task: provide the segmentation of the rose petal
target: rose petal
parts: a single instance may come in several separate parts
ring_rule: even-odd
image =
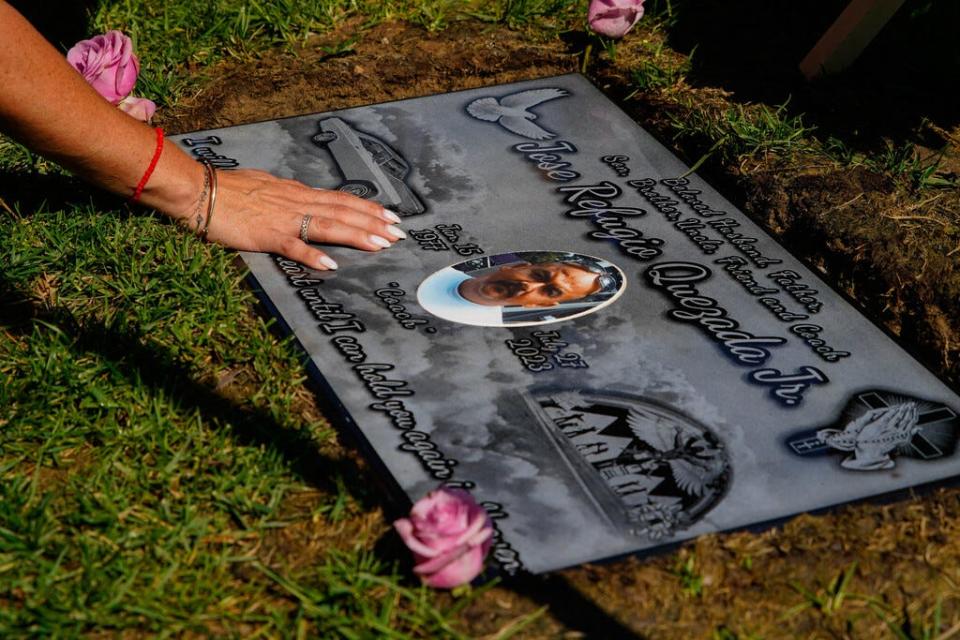
[[[130,94],[135,84],[139,71],[139,61],[133,53],[133,45],[131,39],[118,31],[111,31],[87,40],[80,41],[67,52],[67,60],[99,94],[112,103],[117,104]]]
[[[449,549],[440,554],[426,560],[418,564],[414,568],[414,572],[420,574],[431,574],[443,569],[446,565],[455,560],[465,553],[471,548],[468,545],[464,544],[451,549]]]
[[[465,500],[474,502],[467,492],[457,489],[444,488],[429,492],[424,498],[415,503],[411,511],[412,516],[428,519],[439,514],[455,517],[460,507],[465,504]]]
[[[414,523],[420,538],[447,548],[458,545],[457,536],[469,525],[469,505],[476,505],[469,493],[455,489],[442,488],[428,494],[414,505],[411,511],[411,519]]]
[[[600,34],[615,38],[623,37],[639,20],[644,14],[643,0],[591,0],[588,11],[588,22],[591,29]]]
[[[478,546],[489,545],[492,541],[493,534],[492,524],[489,526],[482,529],[465,542],[471,546]]]
[[[117,95],[128,96],[135,86],[139,72],[139,62],[137,56],[131,56],[127,63],[118,65],[114,89]]]
[[[151,100],[132,96],[128,96],[119,103],[119,108],[133,117],[144,122],[148,122],[153,116],[156,110],[156,105]]]
[[[482,507],[477,506],[477,510],[473,512],[473,517],[469,525],[457,538],[457,545],[461,544],[467,541],[472,537],[480,532],[486,527],[490,527],[490,520],[488,515]]]
[[[403,518],[393,522],[394,527],[407,547],[416,554],[427,558],[431,558],[439,554],[440,550],[434,549],[424,544],[416,537],[413,523],[409,519]]]
[[[443,569],[424,578],[424,582],[431,587],[450,589],[469,582],[482,572],[484,561],[484,555],[479,548],[473,548],[446,565]]]

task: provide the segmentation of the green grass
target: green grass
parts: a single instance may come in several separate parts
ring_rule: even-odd
[[[205,3],[182,0],[136,0],[110,1],[102,0],[91,14],[90,32],[119,29],[133,37],[143,70],[136,93],[169,105],[197,84],[200,74],[183,74],[184,69],[200,69],[222,60],[249,60],[270,47],[292,48],[306,41],[310,36],[327,32],[351,18],[358,18],[357,32],[386,20],[403,19],[419,24],[432,31],[444,28],[457,20],[473,16],[518,27],[542,21],[552,24],[569,20],[581,14],[585,5],[583,0],[397,0],[258,0],[215,0]]]
[[[188,67],[203,67],[224,59],[248,59],[258,52],[275,45],[292,46],[302,42],[312,34],[326,32],[356,11],[357,5],[333,0],[248,2],[241,0],[222,0],[206,3],[198,3],[175,0],[161,2],[131,0],[124,2],[101,2],[91,17],[91,32],[119,29],[132,36],[144,70],[137,91],[168,105],[191,86],[194,79],[181,73]],[[388,17],[392,11],[390,2],[380,3],[370,17]]]
[[[960,177],[947,174],[942,168],[944,152],[923,152],[910,142],[896,144],[887,139],[879,151],[872,153],[858,152],[852,149],[841,140],[832,137],[827,139],[824,148],[826,152],[848,166],[864,166],[876,172],[888,175],[905,186],[917,190],[936,188],[955,188],[960,186]]]
[[[890,607],[884,606],[880,603],[875,604],[872,608],[876,616],[885,623],[893,638],[897,640],[943,640],[954,636],[960,632],[960,626],[955,625],[944,631],[943,599],[939,596],[931,607],[917,611],[917,607],[912,607],[913,611],[906,609],[901,612],[891,611]]]
[[[743,158],[770,155],[784,156],[814,150],[814,143],[810,137],[812,129],[804,125],[802,116],[790,116],[786,111],[786,104],[772,108],[762,105],[733,105],[719,112],[706,109],[692,108],[684,117],[670,116],[675,139],[681,141],[685,139],[704,140],[713,143],[704,155],[692,165],[691,172],[696,170],[715,154],[721,163],[738,164]]]
[[[631,72],[632,83],[637,91],[647,91],[669,87],[678,83],[689,71],[690,65],[689,61],[683,65],[670,65],[659,60],[662,49],[662,45],[653,48],[651,60],[643,60]]]
[[[697,563],[695,555],[691,554],[685,557],[682,556],[678,557],[673,572],[678,579],[683,593],[689,597],[694,598],[700,598],[703,594],[703,578],[697,570]]]

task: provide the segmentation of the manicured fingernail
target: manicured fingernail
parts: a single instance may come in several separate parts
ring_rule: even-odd
[[[390,241],[382,237],[375,235],[371,234],[369,237],[370,242],[381,247],[386,248],[391,246]]]
[[[327,256],[322,256],[319,260],[320,264],[325,267],[331,270],[335,270],[338,269],[338,264],[331,258]]]
[[[383,217],[387,220],[393,223],[401,223],[401,218],[397,214],[388,209],[384,208],[383,211]]]
[[[388,232],[397,238],[402,239],[406,238],[407,234],[403,230],[398,227],[394,226],[388,226],[387,229]]]

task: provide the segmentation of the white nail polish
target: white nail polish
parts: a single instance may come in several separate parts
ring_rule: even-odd
[[[390,222],[395,223],[401,223],[401,218],[397,214],[388,209],[384,208],[383,211],[383,217]]]
[[[388,226],[387,229],[389,233],[397,238],[402,239],[406,239],[407,235],[403,230],[395,226]]]
[[[382,237],[375,235],[371,234],[369,237],[370,242],[381,247],[386,248],[391,246],[391,243],[386,239]]]
[[[322,256],[319,260],[320,264],[326,267],[331,270],[335,270],[338,269],[338,264],[331,258],[327,256]]]

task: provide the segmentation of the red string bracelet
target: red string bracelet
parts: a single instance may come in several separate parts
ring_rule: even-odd
[[[133,194],[130,199],[130,202],[137,202],[139,199],[148,181],[157,165],[163,149],[164,141],[164,133],[161,127],[156,127],[156,147],[151,161],[145,172],[137,185]]]

